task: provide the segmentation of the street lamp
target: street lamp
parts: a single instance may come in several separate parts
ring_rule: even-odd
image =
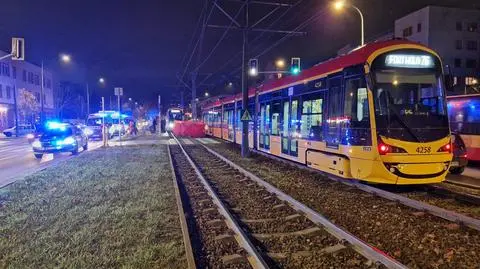
[[[232,84],[234,83],[230,82],[229,81],[228,86],[232,87],[234,85]]]
[[[210,96],[209,95],[208,91],[207,93],[206,91],[204,95],[206,96],[204,97],[206,97]]]
[[[275,63],[276,67],[280,69],[281,69],[285,67],[285,60],[283,59],[278,59]]]
[[[352,4],[346,2],[342,0],[339,0],[333,3],[334,10],[340,11],[344,8],[347,7],[351,7],[357,11],[360,16],[361,22],[361,46],[365,45],[364,44],[364,19],[363,14],[360,9]]]
[[[44,62],[42,59],[41,64],[41,78],[40,97],[40,104],[41,108],[40,115],[40,121],[43,125],[44,119],[45,121],[44,104],[44,87],[45,81]],[[64,63],[70,63],[71,59],[70,55],[66,54],[61,54],[60,57],[60,61]]]
[[[102,77],[100,77],[98,81],[99,83],[104,84],[105,83],[105,79]]]
[[[71,61],[71,56],[67,54],[61,54],[60,57],[61,61],[65,63],[70,63]]]

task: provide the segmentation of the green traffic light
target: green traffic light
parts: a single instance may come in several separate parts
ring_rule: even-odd
[[[300,73],[300,69],[297,67],[293,68],[292,68],[291,72],[295,75],[299,74]]]

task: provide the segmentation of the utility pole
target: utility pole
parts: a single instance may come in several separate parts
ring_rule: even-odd
[[[192,108],[192,119],[195,121],[197,117],[196,112],[197,111],[196,106],[197,105],[196,98],[196,80],[197,72],[195,71],[193,71],[191,80],[192,84],[191,91],[192,89],[192,102],[191,100]],[[183,95],[182,97],[182,102],[183,100]],[[183,102],[182,105],[183,107]]]
[[[18,133],[19,128],[18,119],[18,114],[17,95],[17,80],[15,77],[14,81],[13,90],[14,104],[14,108],[15,126],[15,131],[16,129],[15,136],[18,137],[19,137],[19,131]],[[17,70],[18,71],[18,68],[15,67],[17,66],[15,62],[12,62],[12,64]],[[18,73],[16,74],[19,75]]]
[[[242,7],[244,10],[244,24],[242,25],[236,21],[236,16],[232,16],[224,9],[219,6],[215,1],[214,6],[232,22],[229,26],[219,25],[207,25],[208,27],[215,28],[221,28],[229,30],[241,30],[243,35],[241,73],[242,105],[241,118],[244,114],[248,115],[248,93],[249,91],[247,70],[246,66],[248,53],[248,33],[251,31],[283,34],[292,35],[304,35],[304,32],[256,28],[260,23],[265,21],[269,17],[277,10],[282,7],[290,7],[294,5],[283,3],[278,2],[258,1],[244,0]],[[260,4],[274,7],[274,9],[250,25],[249,18],[249,8],[251,4]],[[249,124],[249,120],[242,120],[242,140],[241,149],[242,157],[248,157],[249,153],[249,142],[248,138]],[[254,132],[253,136],[256,137],[257,133],[257,120],[258,118],[255,114],[253,118]],[[256,147],[256,140],[254,137],[254,143]],[[237,14],[240,15],[240,10]]]
[[[107,142],[107,137],[105,125],[105,99],[102,95],[101,99],[102,111],[103,112],[102,117],[102,132],[103,146],[106,147],[107,147],[108,143]]]
[[[159,109],[157,125],[159,126],[155,126],[158,128],[158,134],[161,135],[161,124],[162,120],[161,117],[162,113],[161,100],[161,96],[159,93],[158,98],[158,109]]]
[[[40,101],[41,106],[40,119],[40,123],[43,124],[45,119],[44,112],[44,97],[43,99],[44,93],[44,63],[42,59],[41,66],[41,84]]]
[[[87,119],[90,113],[90,100],[89,85],[87,81],[86,86],[86,95],[87,111]]]
[[[246,68],[246,61],[248,45],[249,18],[249,0],[245,0],[244,14],[245,24],[243,28],[243,35],[242,58],[242,74],[241,76],[242,80],[241,84],[242,92],[242,116],[248,109],[248,78]],[[245,158],[249,156],[249,148],[248,133],[249,121],[242,121],[242,137],[241,152],[241,156]]]

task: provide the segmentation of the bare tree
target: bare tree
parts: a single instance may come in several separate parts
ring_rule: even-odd
[[[20,114],[23,119],[24,122],[27,123],[33,124],[35,121],[35,115],[39,112],[39,108],[38,101],[34,94],[31,92],[25,89],[19,89],[19,93],[18,108]]]

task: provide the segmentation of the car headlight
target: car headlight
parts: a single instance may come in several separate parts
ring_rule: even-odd
[[[32,144],[32,147],[37,148],[41,148],[42,146],[40,141],[39,140],[35,140]]]
[[[76,143],[74,142],[76,142],[74,138],[70,136],[71,137],[68,137],[63,140],[60,140],[56,143],[59,145],[71,145]]]
[[[174,123],[172,122],[170,123],[169,123],[168,127],[171,128],[172,128],[174,127]]]
[[[33,139],[34,137],[34,135],[30,133],[31,134],[27,134],[26,137],[28,139]]]
[[[92,129],[88,128],[85,128],[83,132],[85,135],[89,136],[93,134],[94,133]]]

